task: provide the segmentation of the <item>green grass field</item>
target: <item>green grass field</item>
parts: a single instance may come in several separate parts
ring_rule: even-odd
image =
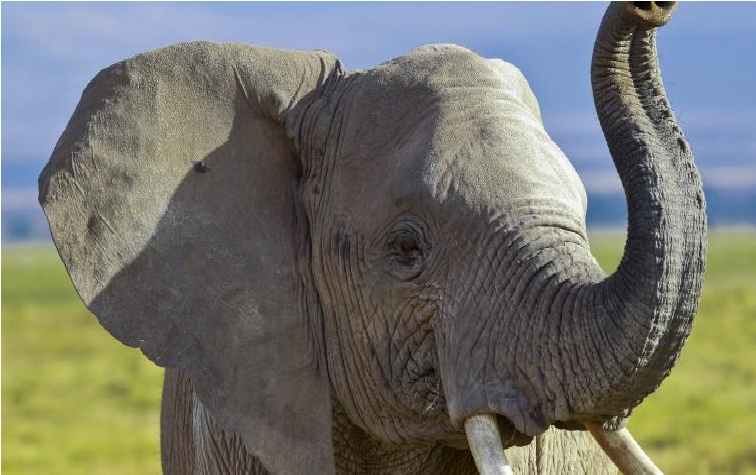
[[[2,471],[7,474],[159,474],[159,407],[162,373],[137,351],[118,344],[81,305],[54,251],[50,247],[5,246],[2,253]],[[711,234],[705,287],[698,318],[689,341],[675,370],[662,387],[638,408],[631,419],[630,428],[655,461],[670,474],[756,474],[756,248],[756,231],[715,232]],[[593,233],[591,240],[595,253],[607,272],[615,268],[624,242],[617,233]]]

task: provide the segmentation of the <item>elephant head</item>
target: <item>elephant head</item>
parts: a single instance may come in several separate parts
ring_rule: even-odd
[[[424,46],[371,69],[349,72],[328,52],[290,52],[238,44],[189,42],[138,55],[101,71],[87,87],[40,180],[40,196],[57,247],[82,300],[116,338],[143,351],[156,365],[182,368],[191,377],[198,397],[224,428],[239,434],[252,454],[274,473],[326,473],[333,470],[331,404],[336,400],[354,423],[378,439],[403,445],[438,439],[456,447],[465,443],[465,420],[474,454],[485,472],[485,435],[503,446],[526,444],[551,426],[601,431],[620,428],[627,415],[668,375],[690,330],[702,283],[705,248],[705,213],[701,184],[688,145],[667,102],[656,60],[655,28],[667,22],[674,6],[665,1],[610,5],[594,49],[592,76],[596,108],[628,200],[629,224],[624,256],[616,272],[607,277],[590,254],[585,225],[586,197],[576,171],[543,129],[537,101],[517,68],[452,45]]]

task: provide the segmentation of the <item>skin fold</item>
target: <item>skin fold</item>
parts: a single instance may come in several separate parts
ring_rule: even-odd
[[[40,201],[48,217],[55,243],[82,299],[113,336],[166,368],[161,424],[163,465],[165,473],[477,473],[463,425],[468,417],[491,414],[514,473],[607,473],[615,467],[585,429],[585,422],[600,430],[622,428],[630,412],[668,376],[690,331],[703,279],[706,236],[705,201],[691,152],[666,99],[656,58],[655,30],[670,18],[674,5],[663,3],[610,4],[597,37],[591,71],[597,113],[629,202],[628,241],[618,271],[607,277],[590,253],[585,224],[586,195],[577,173],[544,129],[536,99],[518,68],[454,45],[426,45],[368,70],[346,71],[336,57],[324,52],[292,52],[235,44],[199,42],[178,44],[143,54],[106,68],[91,81],[40,178]]]

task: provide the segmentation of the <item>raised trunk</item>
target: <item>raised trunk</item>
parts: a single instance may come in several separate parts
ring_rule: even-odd
[[[593,347],[574,350],[593,359],[580,361],[583,372],[578,373],[567,396],[574,411],[590,416],[622,415],[658,387],[673,365],[689,332],[697,306],[703,278],[706,236],[705,205],[701,182],[688,145],[675,119],[665,94],[658,66],[654,27],[665,23],[671,13],[669,2],[636,2],[632,4],[612,4],[604,17],[594,49],[592,68],[592,82],[596,107],[603,130],[627,197],[629,218],[627,240],[620,266],[612,276],[590,285],[573,284],[571,304],[561,306],[561,317],[588,332],[580,341]]]

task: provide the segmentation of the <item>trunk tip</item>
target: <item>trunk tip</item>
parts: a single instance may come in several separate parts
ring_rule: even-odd
[[[641,25],[647,28],[651,28],[660,27],[666,24],[671,18],[677,6],[677,2],[673,1],[635,1],[633,2],[625,2],[625,10],[631,19]]]

